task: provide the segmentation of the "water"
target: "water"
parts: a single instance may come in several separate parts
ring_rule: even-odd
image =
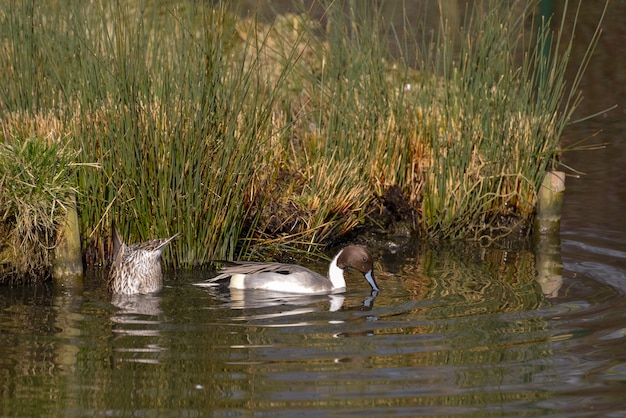
[[[45,287],[3,288],[0,300],[0,394],[3,416],[421,416],[436,415],[493,416],[626,416],[626,352],[623,348],[626,335],[624,244],[583,230],[583,238],[565,232],[563,281],[556,297],[545,297],[535,275],[532,251],[496,251],[470,247],[426,248],[409,243],[395,253],[384,247],[377,251],[377,279],[383,290],[374,298],[361,278],[349,277],[347,295],[300,297],[276,294],[232,294],[190,286],[189,282],[201,279],[201,272],[172,274],[160,295],[113,298],[97,283],[78,295]]]

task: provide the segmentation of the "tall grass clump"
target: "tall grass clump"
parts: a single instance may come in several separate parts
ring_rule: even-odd
[[[260,216],[257,239],[267,234],[267,241],[310,245],[330,241],[368,221],[378,225],[386,209],[386,192],[398,186],[419,217],[419,230],[428,238],[490,240],[516,232],[528,233],[536,203],[536,192],[547,170],[559,166],[559,139],[581,98],[577,87],[599,35],[594,36],[576,79],[567,84],[565,72],[574,40],[560,38],[565,25],[562,21],[552,44],[551,26],[536,16],[538,2],[513,1],[509,2],[486,1],[472,4],[458,14],[440,9],[441,22],[430,34],[427,23],[392,25],[388,8],[370,3],[322,3],[323,20],[315,21],[306,13],[290,17],[287,25],[274,25],[274,38],[302,45],[301,58],[287,77],[291,89],[280,102],[278,124],[289,131],[280,156],[282,180],[272,192],[267,216]],[[463,16],[455,27],[442,17],[448,14]],[[395,40],[397,55],[390,53],[389,40]]]
[[[158,18],[158,13],[144,19],[159,27],[137,27],[133,13],[125,12],[112,16],[115,27],[103,49],[118,64],[136,56],[137,64],[117,69],[112,85],[107,90],[108,97],[95,112],[101,118],[98,124],[80,128],[90,136],[83,136],[84,144],[101,144],[105,182],[98,178],[86,178],[82,188],[97,189],[95,196],[102,204],[90,218],[95,222],[108,210],[112,215],[125,214],[122,224],[137,240],[182,231],[182,237],[174,249],[173,259],[183,266],[201,265],[214,258],[233,258],[246,249],[241,245],[244,224],[255,215],[247,212],[257,191],[253,186],[273,177],[272,157],[279,132],[272,123],[273,100],[282,78],[270,79],[260,68],[262,61],[255,51],[263,48],[265,39],[258,39],[256,44],[244,43],[233,14],[222,5],[214,9],[197,4],[185,3],[187,9],[165,10],[166,18]],[[137,39],[136,50],[119,40]],[[111,88],[121,99],[121,103],[111,103]],[[287,60],[283,72],[289,68]]]
[[[99,160],[104,168],[97,175],[81,176],[81,189],[92,191],[84,205],[91,209],[82,213],[88,229],[108,224],[108,220],[116,219],[131,240],[140,240],[182,232],[182,236],[173,250],[172,264],[189,267],[206,263],[211,259],[234,258],[241,249],[240,241],[254,182],[271,175],[270,158],[277,133],[272,125],[273,91],[276,87],[259,76],[259,61],[247,49],[261,46],[243,45],[236,30],[234,18],[222,3],[213,9],[191,1],[176,9],[139,10],[122,7],[105,7],[102,11],[111,27],[90,28],[86,38],[98,40],[87,49],[101,52],[92,59],[107,62],[112,70],[108,74],[92,73],[90,67],[83,68],[86,80],[96,80],[101,74],[109,80],[80,98],[79,107],[86,115],[80,118],[77,138],[86,158]],[[105,36],[96,36],[95,30],[105,30]],[[93,67],[102,70],[102,64]]]
[[[58,242],[60,226],[64,222],[67,210],[73,206],[76,189],[72,180],[76,169],[75,152],[58,138],[41,136],[23,137],[20,132],[11,129],[12,120],[3,122],[3,131],[0,136],[0,282],[9,282],[20,279],[28,278],[37,281],[50,275],[52,264],[52,251]]]
[[[420,64],[420,69],[425,72],[431,70],[436,77],[429,83],[423,83],[419,88],[420,99],[428,112],[427,123],[420,127],[429,156],[426,166],[422,210],[424,231],[430,236],[478,239],[503,235],[527,225],[534,213],[537,191],[546,172],[558,166],[559,140],[582,96],[578,89],[581,74],[585,70],[598,39],[597,31],[579,68],[577,78],[567,83],[566,70],[573,40],[564,40],[557,35],[554,44],[550,44],[551,31],[548,22],[540,23],[534,13],[538,2],[509,2],[489,1],[475,5],[467,15],[460,30],[449,26],[444,20],[433,46]],[[565,22],[561,22],[557,33],[562,34]]]
[[[98,161],[101,169],[81,171],[78,177],[80,215],[89,261],[100,262],[104,259],[110,224],[115,221],[127,241],[134,242],[181,232],[182,236],[166,255],[166,261],[175,266],[201,265],[214,258],[234,258],[241,249],[240,240],[254,181],[271,175],[268,162],[277,133],[271,123],[274,85],[259,76],[259,62],[246,48],[260,48],[263,40],[257,45],[244,44],[235,26],[235,16],[222,2],[212,7],[194,2],[183,2],[175,8],[166,2],[126,3],[75,2],[67,5],[70,9],[64,21],[54,9],[24,4],[9,19],[17,22],[32,21],[33,49],[40,50],[43,63],[13,62],[15,74],[25,71],[54,81],[47,91],[59,91],[61,97],[51,103],[61,108],[74,148],[81,151],[77,159],[84,162]],[[33,108],[37,106],[17,98],[30,95],[17,89],[7,89],[7,101]],[[21,29],[16,28],[12,41],[21,42]],[[65,35],[56,35],[59,26],[69,29]]]
[[[338,4],[330,2],[319,7],[325,11],[323,21],[314,20],[308,13],[280,17],[266,36],[289,45],[286,49],[291,50],[295,44],[299,59],[286,76],[276,114],[276,123],[288,132],[281,144],[279,178],[269,189],[269,199],[256,226],[258,232],[254,237],[261,246],[273,243],[307,249],[315,245],[335,242],[345,234],[377,216],[381,198],[388,187],[400,185],[417,200],[420,188],[419,180],[414,170],[413,161],[419,158],[420,147],[415,134],[415,116],[407,111],[402,86],[409,69],[395,67],[389,54],[388,43],[391,26],[384,21],[382,9],[370,3],[354,3]]]

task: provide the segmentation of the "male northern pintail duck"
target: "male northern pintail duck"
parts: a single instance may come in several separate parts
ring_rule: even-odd
[[[219,275],[200,283],[195,284],[199,286],[217,286],[221,284],[227,284],[229,288],[242,290],[256,289],[280,292],[307,294],[319,294],[340,292],[345,290],[346,284],[344,277],[344,269],[352,268],[363,274],[374,291],[379,290],[374,277],[372,256],[366,248],[358,245],[351,245],[342,249],[331,261],[327,277],[301,266],[289,264],[269,262],[234,262],[221,269]]]
[[[156,292],[162,289],[162,283],[161,254],[165,248],[178,234],[166,239],[158,239],[126,246],[113,225],[113,262],[109,274],[109,289],[115,294],[129,295],[136,294],[144,294]]]

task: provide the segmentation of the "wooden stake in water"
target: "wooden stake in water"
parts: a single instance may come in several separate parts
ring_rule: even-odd
[[[539,234],[558,234],[560,230],[560,225],[563,195],[565,188],[565,176],[564,172],[554,171],[552,172],[547,172],[544,178],[541,186],[538,192],[537,203],[537,208],[535,222],[535,232]]]
[[[52,275],[55,286],[60,289],[79,290],[82,288],[83,276],[83,271],[81,247],[78,218],[76,208],[75,198],[74,204],[67,208],[66,221],[61,232],[61,238],[55,249]]]
[[[541,287],[544,294],[548,297],[557,297],[562,283],[562,265],[560,243],[560,225],[563,193],[565,189],[564,181],[565,177],[564,172],[547,172],[538,193],[537,210],[535,221],[535,262],[537,273],[537,280]]]

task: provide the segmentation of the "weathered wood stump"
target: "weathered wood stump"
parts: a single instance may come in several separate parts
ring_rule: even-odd
[[[535,247],[535,263],[537,271],[537,280],[541,287],[544,294],[548,297],[556,297],[562,284],[562,264],[560,244],[560,226],[563,195],[565,188],[565,174],[561,172],[547,172],[538,193],[537,208],[534,227]]]
[[[52,272],[53,280],[56,288],[76,291],[82,290],[83,284],[83,270],[81,246],[78,218],[75,200],[74,198],[74,204],[67,208],[66,220],[61,232],[61,236],[58,244],[55,248]]]

